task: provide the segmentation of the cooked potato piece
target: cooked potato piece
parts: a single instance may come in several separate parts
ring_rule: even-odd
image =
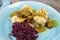
[[[16,17],[18,16],[15,16],[11,17],[11,19],[13,23],[16,22],[22,22],[26,20],[26,18]]]
[[[37,16],[36,17],[35,15],[34,20],[41,25],[44,25],[45,24],[47,20],[43,17]]]
[[[48,18],[48,14],[46,9],[40,9],[36,11],[37,15],[44,17],[46,20]]]

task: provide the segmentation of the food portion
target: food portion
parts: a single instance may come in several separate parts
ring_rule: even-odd
[[[36,40],[37,36],[38,37],[37,33],[39,33],[35,30],[33,30],[35,29],[31,27],[31,26],[24,22],[20,22],[19,24],[19,22],[15,22],[14,24],[13,22],[12,29],[12,34],[15,38],[16,36],[16,40]]]
[[[10,16],[10,18],[13,24],[12,27],[12,32],[13,36],[17,38],[16,40],[36,40],[37,36],[34,35],[37,35],[38,33],[45,32],[47,27],[48,28],[50,28],[48,29],[54,28],[57,24],[56,20],[52,20],[49,18],[47,10],[43,8],[41,9],[36,10],[32,9],[33,8],[27,5],[22,8],[13,12]],[[20,39],[20,37],[21,37],[21,38]]]
[[[34,19],[37,23],[43,26],[46,22],[47,21],[44,17],[36,16],[35,15]]]

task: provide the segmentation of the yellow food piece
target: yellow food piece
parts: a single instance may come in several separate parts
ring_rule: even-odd
[[[26,5],[20,10],[30,11],[32,14],[32,7],[31,7],[27,5]]]
[[[22,22],[26,20],[26,18],[24,18],[18,17],[17,20],[17,22]]]
[[[18,16],[14,16],[12,17],[11,18],[11,19],[13,23],[16,22],[24,22],[22,21],[26,20],[26,18],[16,17]]]
[[[46,15],[48,15],[47,10],[43,8],[40,10]]]
[[[36,22],[42,25],[44,25],[46,23],[46,19],[44,17],[36,16],[35,15],[34,19]]]
[[[17,16],[14,16],[10,18],[13,23],[16,22],[17,22]]]
[[[42,27],[35,27],[35,31],[36,29],[39,33],[44,32],[46,31],[46,27],[44,26]]]
[[[33,23],[34,27],[39,27],[39,24],[36,22]]]
[[[53,23],[52,25],[51,20],[48,20],[46,23],[48,28],[52,28],[52,27]]]
[[[56,20],[52,20],[48,19],[46,23],[46,24],[48,28],[52,28],[57,26],[57,24]]]
[[[44,17],[46,20],[48,18],[48,14],[46,9],[42,8],[43,9],[36,10],[37,15]]]
[[[40,13],[38,14],[45,13],[43,14],[48,15],[47,10],[43,8],[36,11],[36,12]]]
[[[52,27],[56,27],[58,24],[56,20],[52,20],[51,23],[53,24]]]

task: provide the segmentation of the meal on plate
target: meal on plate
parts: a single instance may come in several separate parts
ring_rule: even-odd
[[[48,11],[47,10],[43,8],[37,10],[31,9],[33,8],[27,5],[24,6],[24,7],[20,9],[13,12],[10,16],[10,18],[13,24],[12,25],[12,34],[15,38],[16,36],[16,40],[35,40],[39,37],[38,36],[37,34],[43,32],[45,32],[47,27],[49,29],[50,29],[55,27],[57,24],[56,20],[51,20],[49,16],[48,15]]]

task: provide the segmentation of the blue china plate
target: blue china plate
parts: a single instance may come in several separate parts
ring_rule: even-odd
[[[2,10],[0,12],[0,40],[10,40],[9,36],[8,36],[10,32],[11,34],[12,29],[11,25],[12,27],[12,23],[9,16],[10,16],[11,13],[16,10],[21,9],[24,5],[28,5],[32,7],[32,8],[36,10],[39,9],[44,8],[48,11],[48,15],[51,19],[52,21],[52,19],[56,20],[58,24],[56,28],[48,29],[44,32],[42,33],[37,34],[40,36],[36,39],[39,40],[60,40],[60,16],[59,12],[58,12],[53,8],[43,3],[31,1],[21,1],[23,2],[18,2],[6,7]],[[12,36],[13,40],[17,40],[15,39],[17,38],[13,37]]]

